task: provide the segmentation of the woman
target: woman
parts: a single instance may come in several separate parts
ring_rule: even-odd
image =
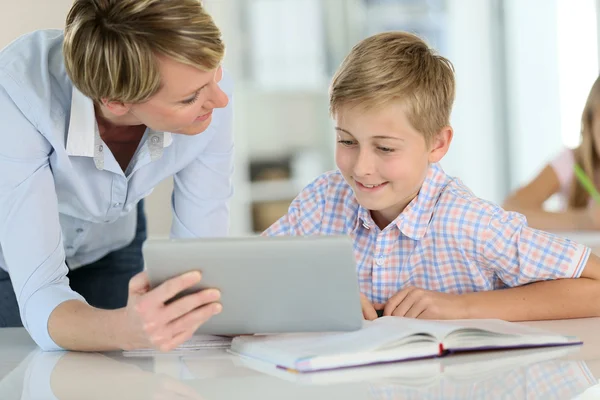
[[[92,351],[154,347],[167,352],[189,338],[199,326],[221,309],[217,290],[206,290],[165,305],[169,298],[200,281],[200,273],[189,273],[150,291],[140,250],[146,234],[141,200],[163,179],[174,176],[172,236],[191,237],[227,234],[228,219],[227,202],[231,195],[232,151],[231,106],[227,104],[233,85],[219,67],[225,53],[219,30],[198,0],[76,0],[68,15],[65,31],[37,31],[19,38],[0,53],[0,221],[0,327],[24,325],[38,345],[46,350],[61,349]]]

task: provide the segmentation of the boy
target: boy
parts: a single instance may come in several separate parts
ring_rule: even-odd
[[[336,161],[339,171],[325,173],[306,187],[292,203],[287,214],[267,230],[263,235],[317,235],[348,234],[353,238],[364,318],[375,319],[378,311],[386,315],[436,319],[497,318],[508,320],[533,320],[600,316],[600,262],[587,247],[528,227],[523,215],[505,211],[496,205],[476,197],[457,179],[447,176],[438,163],[447,152],[453,135],[449,122],[455,91],[453,67],[449,61],[435,53],[418,37],[404,32],[387,32],[370,37],[356,45],[343,62],[333,79],[330,91],[330,111],[336,123]]]

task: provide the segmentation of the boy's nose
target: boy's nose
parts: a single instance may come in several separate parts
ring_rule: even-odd
[[[373,161],[371,155],[366,151],[361,150],[358,155],[355,161],[353,171],[354,169],[354,175],[358,177],[365,176],[372,174],[373,170]]]

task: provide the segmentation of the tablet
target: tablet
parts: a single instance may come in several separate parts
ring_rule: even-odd
[[[221,292],[222,312],[200,327],[197,333],[225,335],[264,333],[349,331],[361,329],[363,318],[352,241],[348,236],[287,236],[279,237],[212,238],[194,239],[152,239],[145,242],[143,249],[145,264],[152,288],[167,280],[189,271],[200,270],[203,276],[201,283],[182,293],[187,294],[206,288],[218,288]]]

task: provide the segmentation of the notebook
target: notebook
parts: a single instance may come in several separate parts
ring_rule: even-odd
[[[373,321],[365,321],[362,329],[353,332],[337,333],[309,333],[243,336],[234,338],[231,345],[232,353],[270,363],[279,367],[299,372],[308,372],[382,363],[386,363],[444,356],[451,353],[487,350],[573,345],[583,343],[576,338],[559,335],[539,329],[500,320],[469,320],[431,321],[397,317],[383,317]]]

